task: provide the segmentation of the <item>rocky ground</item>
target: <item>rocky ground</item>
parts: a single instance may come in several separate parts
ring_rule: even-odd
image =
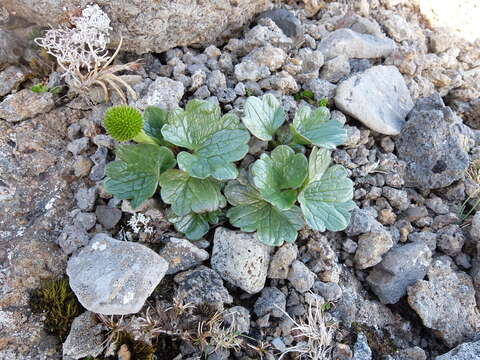
[[[128,202],[113,198],[103,190],[105,164],[114,158],[114,141],[106,135],[101,123],[106,109],[122,100],[113,93],[111,103],[97,103],[50,92],[36,93],[29,90],[30,86],[45,79],[49,88],[64,85],[52,62],[33,46],[20,47],[17,36],[28,33],[0,6],[6,25],[0,32],[0,271],[0,359],[61,359],[95,358],[105,346],[105,338],[117,327],[148,343],[153,341],[158,359],[276,359],[287,349],[303,342],[295,323],[307,318],[311,304],[326,304],[323,324],[333,325],[332,359],[379,359],[412,360],[480,359],[480,212],[474,212],[480,186],[480,44],[440,25],[419,3],[399,0],[327,2],[308,0],[281,5],[286,9],[257,18],[226,42],[192,47],[175,47],[160,53],[122,53],[120,61],[142,60],[142,67],[132,79],[139,99],[129,98],[129,104],[142,110],[150,104],[170,110],[183,105],[190,99],[203,99],[220,104],[224,112],[240,112],[248,95],[275,94],[290,115],[302,104],[328,98],[333,117],[347,125],[348,142],[333,153],[334,161],[346,167],[355,183],[354,199],[357,205],[347,229],[337,233],[302,230],[296,243],[272,249],[257,242],[252,235],[233,231],[226,223],[211,230],[203,240],[188,242],[165,219],[164,206],[157,197],[133,211]],[[67,339],[60,340],[44,328],[45,315],[31,310],[32,293],[48,280],[67,275],[75,295],[97,313],[136,314],[123,317],[97,317],[86,311],[76,318]],[[192,323],[213,310],[222,314],[224,325],[234,323],[238,336],[202,350],[198,340],[190,341],[176,330],[195,332]],[[110,301],[116,285],[129,290],[121,301]],[[110,349],[112,356],[127,360],[129,349]],[[262,152],[267,144],[258,141],[251,152]],[[108,282],[100,275],[112,268]],[[217,324],[206,321],[213,334]],[[154,337],[154,325],[163,327]],[[184,45],[184,38],[170,46]]]

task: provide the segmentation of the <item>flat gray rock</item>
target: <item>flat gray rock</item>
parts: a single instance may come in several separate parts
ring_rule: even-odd
[[[17,122],[34,117],[36,115],[50,111],[54,106],[54,101],[52,93],[48,92],[42,93],[35,93],[28,89],[24,89],[16,93],[6,96],[4,100],[0,104],[0,119],[3,119],[9,122]]]
[[[464,343],[458,346],[447,353],[436,357],[435,360],[471,360],[480,359],[480,340],[475,342],[470,342]]]
[[[67,274],[70,280],[70,285],[82,305],[87,309],[93,312],[108,315],[120,315],[136,313],[140,310],[144,303],[164,276],[168,268],[168,263],[160,256],[150,249],[140,244],[126,241],[118,241],[104,234],[97,234],[92,239],[89,244],[78,253],[70,258],[67,267]]]
[[[184,271],[201,264],[201,263],[209,258],[209,252],[199,248],[189,241],[185,239],[171,237],[169,241],[159,253],[169,264],[167,274],[175,274],[181,271]]]
[[[384,257],[382,261],[375,266],[367,278],[367,282],[383,304],[393,304],[406,294],[407,287],[424,278],[431,260],[432,252],[426,243],[420,242],[415,243],[411,243],[391,249]]]
[[[415,310],[422,320],[424,326],[432,329],[434,334],[440,338],[447,346],[452,347],[466,341],[470,341],[480,333],[480,315],[475,298],[475,290],[470,276],[463,272],[453,270],[451,257],[443,256],[433,260],[427,272],[428,280],[420,280],[407,289],[408,297],[408,302],[411,308]]]
[[[79,359],[87,357],[95,357],[101,354],[104,349],[103,343],[104,337],[103,333],[105,330],[104,326],[97,321],[94,314],[92,312],[86,311],[74,319],[71,326],[70,332],[63,344],[63,359]]]
[[[357,58],[361,59],[366,58],[376,58],[389,56],[396,47],[394,41],[385,37],[378,37],[371,35],[356,32],[350,29],[343,28],[332,32],[322,39],[318,47],[318,48],[324,55],[326,60],[331,59],[340,55],[343,55],[349,58]]]
[[[346,80],[340,83],[336,90],[335,99],[335,103],[338,108],[347,114],[357,119],[371,129],[382,134],[389,135],[398,135],[402,129],[407,115],[414,106],[409,91],[401,74],[395,66],[387,66],[379,65],[370,68],[361,73],[352,76]]]
[[[408,116],[408,120],[396,142],[398,157],[407,163],[405,182],[407,186],[429,189],[441,188],[449,185],[463,177],[469,165],[468,147],[469,137],[465,135],[468,130],[450,108],[445,106],[439,94],[437,93],[425,98],[419,99]]]
[[[213,306],[220,310],[223,310],[224,302],[228,304],[233,302],[233,299],[226,288],[224,287],[222,279],[217,272],[205,266],[202,265],[192,270],[190,270],[177,274],[174,279],[177,284],[179,284],[175,295],[178,300],[195,305],[208,304]]]
[[[166,77],[158,77],[154,82],[149,85],[146,95],[136,102],[136,106],[143,110],[149,106],[156,106],[169,111],[178,108],[178,105],[184,94],[185,89],[182,83]]]
[[[212,268],[218,272],[223,279],[251,294],[257,293],[263,289],[267,275],[270,259],[270,248],[257,240],[253,234],[249,233],[232,231],[222,227],[215,230],[211,262]]]

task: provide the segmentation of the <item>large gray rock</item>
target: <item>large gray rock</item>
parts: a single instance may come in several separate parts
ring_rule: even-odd
[[[103,343],[103,331],[106,329],[96,320],[95,315],[91,312],[87,311],[74,319],[71,326],[70,332],[63,344],[63,359],[80,359],[86,357],[95,357],[101,354],[104,348]]]
[[[431,260],[432,252],[426,244],[422,242],[411,243],[391,249],[379,264],[375,266],[367,278],[367,281],[371,287],[373,292],[377,295],[383,304],[393,304],[406,294],[407,287],[424,278]]]
[[[77,254],[71,257],[68,262],[67,273],[70,279],[70,286],[77,296],[81,304],[87,309],[93,312],[108,315],[119,315],[135,313],[139,311],[147,298],[153,291],[165,274],[168,268],[168,263],[160,256],[150,249],[140,244],[126,241],[118,241],[104,234],[98,234],[93,237],[88,246],[83,249]]]
[[[255,238],[254,234],[234,231],[221,227],[215,231],[211,262],[212,268],[218,272],[223,279],[251,294],[257,293],[263,289],[267,275],[270,259],[270,248],[260,242]]]
[[[480,359],[480,340],[475,342],[470,342],[464,343],[458,346],[447,353],[436,357],[435,360],[473,360]]]
[[[405,185],[427,189],[434,189],[447,186],[462,178],[469,164],[468,148],[467,144],[469,139],[465,137],[463,126],[460,119],[455,115],[449,107],[445,107],[440,95],[437,93],[427,98],[419,99],[412,110],[396,144],[399,158],[407,163]]]
[[[3,119],[9,122],[18,122],[35,116],[42,113],[50,111],[54,106],[53,96],[50,92],[40,93],[35,93],[27,89],[24,89],[14,94],[8,95],[0,104],[0,119]]]
[[[336,90],[335,99],[335,104],[339,109],[357,119],[369,128],[382,134],[391,135],[398,135],[403,127],[407,115],[414,105],[411,98],[403,77],[395,66],[389,66],[379,65],[370,68],[361,73],[352,76],[346,80],[340,83]]]
[[[409,305],[417,312],[425,326],[429,328],[450,347],[457,345],[462,342],[470,340],[479,334],[480,328],[480,315],[476,305],[475,292],[470,276],[462,272],[453,270],[450,257],[441,257],[434,260],[427,271],[428,281],[421,279],[407,289]]]
[[[395,48],[395,43],[391,39],[378,37],[372,35],[359,33],[349,29],[337,29],[329,34],[321,40],[318,48],[324,55],[327,60],[338,56],[343,55],[349,58],[376,58],[389,56]]]
[[[112,21],[113,35],[111,47],[117,47],[121,35],[123,38],[123,49],[141,54],[149,52],[155,52],[159,53],[178,46],[186,46],[192,44],[207,45],[216,40],[226,39],[234,32],[238,30],[256,14],[266,9],[271,2],[267,0],[227,0],[188,2],[181,0],[147,0],[141,1],[127,0],[122,2],[112,1],[102,1],[101,5]],[[49,24],[53,25],[65,22],[66,14],[72,13],[79,8],[84,8],[92,2],[88,0],[46,0],[41,2],[29,0],[6,0],[1,3],[6,9],[39,25],[45,26]]]

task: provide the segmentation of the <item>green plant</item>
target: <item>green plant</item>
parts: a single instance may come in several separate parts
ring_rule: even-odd
[[[79,315],[83,310],[81,306],[70,287],[67,279],[60,279],[58,280],[48,280],[42,283],[41,287],[33,291],[30,298],[30,306],[33,312],[39,313],[43,313],[45,316],[44,326],[47,331],[57,336],[64,341],[70,331],[70,327],[73,319]]]
[[[293,96],[296,101],[299,101],[304,100],[310,103],[313,103],[314,101],[314,94],[312,91],[308,90],[301,90],[296,93]]]
[[[131,139],[142,143],[134,145],[119,145],[116,150],[117,160],[107,165],[105,190],[120,199],[129,199],[135,208],[155,194],[159,186],[161,199],[170,206],[168,217],[178,231],[182,232],[191,240],[199,239],[208,232],[210,225],[218,223],[227,204],[231,206],[225,213],[232,225],[248,232],[256,231],[258,240],[271,246],[295,241],[298,231],[307,223],[310,228],[321,231],[342,231],[348,224],[353,202],[353,184],[344,168],[339,165],[331,165],[331,151],[346,140],[346,132],[339,122],[331,119],[328,108],[323,107],[313,110],[306,106],[299,109],[289,127],[283,126],[286,120],[285,112],[276,98],[268,94],[260,98],[251,96],[246,100],[241,121],[231,113],[222,116],[219,106],[199,100],[189,101],[185,108],[168,112],[154,107],[146,108],[142,122],[140,113],[127,107],[113,108],[107,112],[105,122],[108,133],[118,140]],[[236,162],[244,158],[249,149],[250,133],[261,140],[270,141],[271,151],[263,155],[247,168],[237,168]]]
[[[47,86],[40,83],[32,86],[30,88],[31,91],[37,93],[42,93],[49,92],[53,94],[59,94],[61,91],[61,87],[58,87],[50,88]]]
[[[253,90],[250,88],[246,88],[245,91],[245,95],[248,97],[253,96]]]
[[[329,102],[327,98],[323,98],[318,101],[318,106],[323,107],[327,107],[329,106]]]

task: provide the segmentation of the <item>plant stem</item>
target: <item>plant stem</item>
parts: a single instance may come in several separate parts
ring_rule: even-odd
[[[151,144],[157,144],[157,143],[154,138],[151,137],[145,133],[143,129],[142,129],[139,134],[135,136],[132,140],[138,143]]]

